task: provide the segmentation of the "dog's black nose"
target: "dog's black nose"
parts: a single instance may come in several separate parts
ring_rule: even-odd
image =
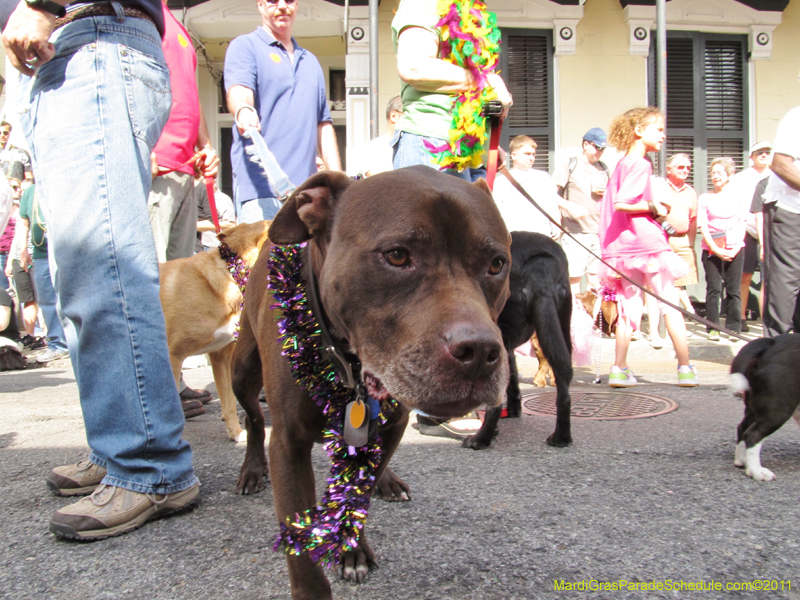
[[[502,343],[496,332],[487,328],[480,328],[473,325],[457,324],[450,331],[446,338],[446,343],[449,353],[464,371],[466,376],[479,377],[489,375],[496,367],[502,352]]]

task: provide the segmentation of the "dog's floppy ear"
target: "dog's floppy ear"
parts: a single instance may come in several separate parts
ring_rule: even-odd
[[[272,244],[284,245],[300,243],[314,237],[320,236],[325,229],[331,218],[338,199],[344,191],[353,181],[344,173],[332,171],[322,171],[307,179],[287,200],[274,219],[269,229],[269,238]]]

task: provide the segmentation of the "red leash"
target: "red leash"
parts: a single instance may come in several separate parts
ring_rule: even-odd
[[[498,152],[502,122],[502,118],[498,116],[491,118],[491,129],[490,144],[488,153],[487,180],[490,189],[492,191],[498,167]]]
[[[215,192],[214,194],[215,180],[211,177],[205,177],[205,184],[211,213],[216,233],[219,234],[221,230],[215,200]],[[175,168],[169,169],[158,168],[157,176],[162,176],[176,171],[186,166],[191,165],[195,172],[199,174],[198,162],[204,155],[202,151],[197,151],[189,160]]]

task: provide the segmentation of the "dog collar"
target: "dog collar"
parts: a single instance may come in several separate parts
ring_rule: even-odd
[[[317,319],[323,350],[332,364],[342,383],[350,389],[356,389],[361,382],[360,377],[361,365],[359,360],[351,354],[346,352],[334,340],[329,330],[325,313],[320,301],[316,278],[311,258],[310,246],[306,245],[303,251],[302,262],[302,272],[306,285],[306,293],[310,307]]]
[[[332,464],[327,488],[316,506],[281,524],[281,531],[274,547],[292,555],[307,554],[314,562],[329,565],[335,564],[342,553],[355,549],[366,520],[375,476],[383,454],[382,439],[377,430],[361,448],[345,443],[345,419],[350,416],[348,406],[361,397],[360,393],[346,384],[331,360],[322,331],[323,316],[314,311],[302,271],[308,242],[289,246],[274,246],[270,247],[268,286],[275,301],[270,307],[282,313],[277,323],[282,354],[289,361],[293,378],[322,410],[326,420],[323,431],[324,447]],[[396,400],[390,398],[380,403],[373,417],[375,427],[386,422],[397,406]]]

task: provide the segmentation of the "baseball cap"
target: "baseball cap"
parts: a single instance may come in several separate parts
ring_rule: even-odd
[[[588,141],[594,144],[600,148],[605,148],[607,145],[607,137],[605,132],[601,128],[595,127],[586,132],[586,133],[583,137],[583,141]]]
[[[751,155],[757,151],[757,150],[766,149],[772,150],[772,144],[767,141],[763,141],[751,146],[749,154]]]

